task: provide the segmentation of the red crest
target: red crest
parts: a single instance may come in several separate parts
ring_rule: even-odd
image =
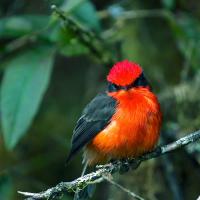
[[[113,83],[117,85],[124,86],[128,85],[130,84],[140,76],[143,70],[142,69],[137,63],[131,62],[127,60],[123,60],[125,61],[118,62],[112,67],[107,77],[107,79],[108,81]]]

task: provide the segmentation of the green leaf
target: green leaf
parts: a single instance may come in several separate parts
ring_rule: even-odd
[[[89,27],[97,31],[100,31],[100,22],[95,9],[94,5],[89,1],[86,1],[82,3],[78,8],[74,10],[74,14],[77,18],[79,20],[83,23],[87,25]]]
[[[49,22],[50,17],[43,15],[24,15],[20,16],[13,16],[0,19],[0,37],[3,38],[18,37],[32,32],[41,30],[47,26]]]
[[[48,86],[49,81],[52,69],[54,56],[54,51],[51,47],[41,46],[22,53],[8,62],[4,64],[5,71],[2,83],[1,92],[1,99],[0,104],[2,125],[4,138],[5,142],[7,148],[10,149],[14,148],[20,138],[24,135],[31,124],[33,119],[37,112],[43,96]]]
[[[85,1],[87,0],[65,0],[62,6],[61,5],[61,9],[64,9],[65,12],[70,12],[77,8],[81,4]]]
[[[84,54],[87,54],[88,53],[88,49],[83,45],[81,43],[74,39],[75,40],[70,40],[72,41],[68,44],[63,46],[60,46],[59,51],[62,55],[67,56],[76,56]]]
[[[87,54],[88,52],[87,46],[86,48],[80,41],[67,29],[63,29],[61,26],[59,29],[59,26],[56,30],[55,28],[54,31],[51,35],[51,41],[56,42],[57,44],[58,49],[59,53],[60,53],[65,56],[75,56],[83,54]]]
[[[77,1],[72,0],[68,0],[67,2],[62,5],[61,9],[63,9],[66,13],[70,13],[71,14],[78,20],[82,23],[86,25],[88,27],[93,29],[98,32],[99,32],[101,28],[99,18],[98,18],[96,10],[92,2],[87,0],[75,0]]]
[[[174,8],[176,3],[176,1],[174,0],[163,0],[161,1],[163,5],[165,8],[170,10]]]

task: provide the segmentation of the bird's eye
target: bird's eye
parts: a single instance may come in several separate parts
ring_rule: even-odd
[[[143,73],[142,73],[136,80],[133,85],[134,87],[143,86],[144,87],[149,86],[148,82],[145,77]]]
[[[119,90],[120,88],[121,87],[115,84],[109,83],[108,86],[108,91],[111,92],[115,92]]]

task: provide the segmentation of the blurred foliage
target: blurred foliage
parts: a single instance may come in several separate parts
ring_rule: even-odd
[[[48,24],[49,17],[48,16],[36,15],[24,15],[22,16],[12,16],[1,19],[0,24],[0,37],[3,38],[13,38],[22,36],[26,34],[32,33],[42,29]]]
[[[76,0],[52,0],[46,1],[2,0],[0,6],[0,68],[1,72],[0,105],[1,121],[0,144],[0,200],[8,200],[23,199],[16,192],[17,190],[30,191],[40,191],[63,180],[72,180],[80,175],[81,169],[81,158],[77,157],[66,168],[64,164],[70,145],[70,140],[73,128],[85,104],[98,92],[105,88],[105,77],[108,71],[105,56],[110,52],[114,60],[127,58],[141,64],[152,86],[159,97],[164,116],[162,135],[162,142],[167,142],[182,136],[186,133],[200,128],[200,66],[200,2],[196,1],[176,0],[128,0],[124,1]],[[175,152],[166,159],[161,158],[145,163],[137,170],[121,176],[115,174],[115,180],[146,199],[184,199],[188,200],[195,199],[200,195],[199,187],[200,183],[200,144],[197,143],[186,148]],[[64,11],[65,16],[73,20],[83,29],[95,36],[101,37],[100,44],[92,41],[85,44],[81,38],[86,37],[80,32],[75,32],[71,26],[66,26],[61,18],[50,10],[51,4],[55,4]],[[93,199],[131,199],[125,193],[104,182],[99,185]],[[62,198],[65,200],[72,199],[72,194],[67,194]],[[95,45],[99,52],[103,54],[98,57],[95,51]]]
[[[7,174],[3,174],[2,176],[1,174],[0,181],[0,189],[1,199],[12,199],[13,195],[13,186],[11,177]]]

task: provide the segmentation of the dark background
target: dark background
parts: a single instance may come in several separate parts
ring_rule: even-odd
[[[93,41],[87,46],[80,41],[81,33],[76,34],[64,25],[58,16],[52,15],[51,4],[55,4],[65,12],[67,16],[73,17],[84,27],[102,37],[108,48],[101,49],[100,55],[109,52],[114,60],[129,59],[139,63],[142,67],[161,103],[163,114],[163,123],[160,144],[170,142],[200,128],[200,20],[200,2],[193,0],[120,0],[98,0],[92,1],[82,0],[0,0],[0,64],[1,90],[0,105],[1,121],[0,144],[0,200],[10,200],[23,199],[21,195],[17,194],[17,190],[36,192],[42,191],[62,181],[69,181],[79,177],[82,169],[80,154],[66,167],[65,162],[70,146],[70,140],[73,128],[82,110],[88,101],[106,86],[106,75],[112,65],[95,54],[91,48],[94,46],[99,47]],[[159,158],[145,162],[136,170],[123,175],[115,174],[114,179],[121,184],[144,198],[153,200],[162,199],[189,200],[196,199],[200,194],[200,145],[199,142]],[[98,185],[93,199],[104,199],[117,200],[132,199],[127,194],[105,182]],[[72,199],[73,194],[66,194],[62,199],[67,200]],[[42,82],[47,78],[46,84]]]

